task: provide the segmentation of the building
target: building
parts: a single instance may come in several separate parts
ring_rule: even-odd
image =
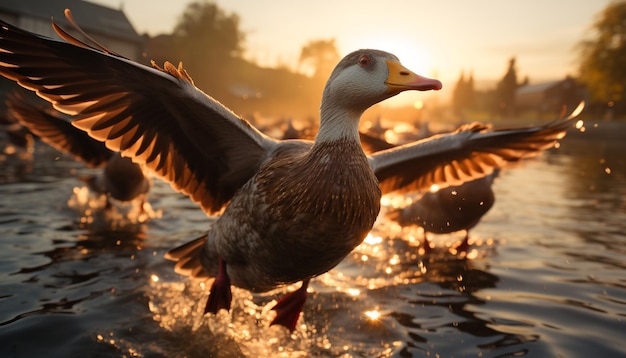
[[[143,50],[143,39],[135,30],[122,10],[109,8],[104,6],[80,0],[1,0],[0,5],[0,19],[26,30],[49,37],[58,38],[51,26],[51,19],[73,35],[77,33],[71,29],[64,15],[64,10],[68,7],[72,12],[74,19],[80,27],[97,41],[106,47],[134,61],[140,61]]]
[[[517,111],[536,111],[548,114],[560,113],[565,105],[568,108],[575,108],[578,103],[586,98],[587,94],[585,88],[574,79],[569,76],[562,80],[553,81],[536,84],[529,84],[521,86],[516,90],[515,103]]]

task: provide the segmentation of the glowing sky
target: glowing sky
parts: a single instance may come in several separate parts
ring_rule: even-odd
[[[589,31],[598,14],[609,4],[611,0],[526,0],[522,1],[484,0],[463,1],[459,0],[420,1],[416,0],[362,0],[358,1],[320,0],[306,2],[289,0],[220,0],[216,3],[228,13],[237,13],[240,17],[240,27],[246,34],[246,56],[264,65],[284,64],[295,68],[301,47],[310,40],[335,38],[342,55],[361,47],[378,48],[395,53],[406,66],[423,75],[436,76],[446,84],[454,83],[463,70],[472,70],[477,82],[496,80],[504,75],[509,57],[516,56],[519,76],[529,76],[531,83],[562,78],[568,74],[576,74],[576,45]],[[116,8],[121,6],[138,32],[152,34],[169,33],[190,0],[171,1],[159,0],[90,0]]]

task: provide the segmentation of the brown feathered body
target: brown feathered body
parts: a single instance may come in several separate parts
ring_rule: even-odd
[[[283,284],[292,283],[324,273],[335,266],[361,243],[372,227],[380,209],[381,193],[375,177],[359,144],[349,140],[339,140],[332,143],[311,146],[298,141],[288,141],[278,147],[271,160],[262,165],[257,174],[238,191],[223,214],[212,227],[206,236],[199,240],[195,248],[179,259],[178,268],[199,269],[196,260],[200,260],[204,269],[191,274],[197,276],[216,276],[218,268],[218,257],[226,262],[229,276],[233,285],[257,292],[270,290]]]

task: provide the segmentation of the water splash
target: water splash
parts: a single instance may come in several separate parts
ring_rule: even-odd
[[[199,351],[212,355],[219,353],[219,356],[242,356],[303,357],[308,356],[306,348],[310,346],[309,337],[311,329],[302,319],[294,332],[290,332],[282,326],[269,326],[273,315],[272,308],[276,304],[275,293],[254,295],[247,291],[232,286],[233,301],[230,313],[222,310],[215,315],[203,313],[210,282],[201,282],[197,280],[189,280],[185,282],[166,282],[152,278],[150,282],[149,307],[154,319],[174,340],[186,342],[187,347],[179,347],[183,350],[176,354],[182,356],[197,355]]]
[[[81,215],[78,220],[81,226],[98,227],[107,227],[115,229],[119,229],[144,223],[150,220],[162,217],[162,209],[154,210],[148,201],[134,200],[127,203],[112,200],[112,205],[107,208],[107,199],[105,195],[96,194],[86,186],[73,188],[73,194],[68,200],[67,204],[69,208],[75,210]]]

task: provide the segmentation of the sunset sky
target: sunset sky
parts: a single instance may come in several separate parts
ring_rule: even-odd
[[[483,0],[468,1],[456,0],[424,1],[413,0],[363,1],[319,0],[308,2],[285,0],[221,0],[216,2],[226,13],[237,13],[240,18],[240,29],[246,33],[246,56],[260,64],[271,66],[281,63],[295,68],[301,47],[310,40],[335,38],[342,56],[358,48],[377,48],[395,53],[406,66],[421,74],[439,78],[449,90],[463,71],[472,71],[478,84],[497,80],[504,75],[509,58],[513,56],[517,58],[518,75],[530,78],[531,83],[557,79],[576,73],[576,44],[590,33],[590,28],[600,13],[612,0],[531,0],[517,1]],[[115,8],[122,8],[138,32],[152,35],[171,32],[180,14],[191,0],[177,1],[152,0],[89,0]]]

